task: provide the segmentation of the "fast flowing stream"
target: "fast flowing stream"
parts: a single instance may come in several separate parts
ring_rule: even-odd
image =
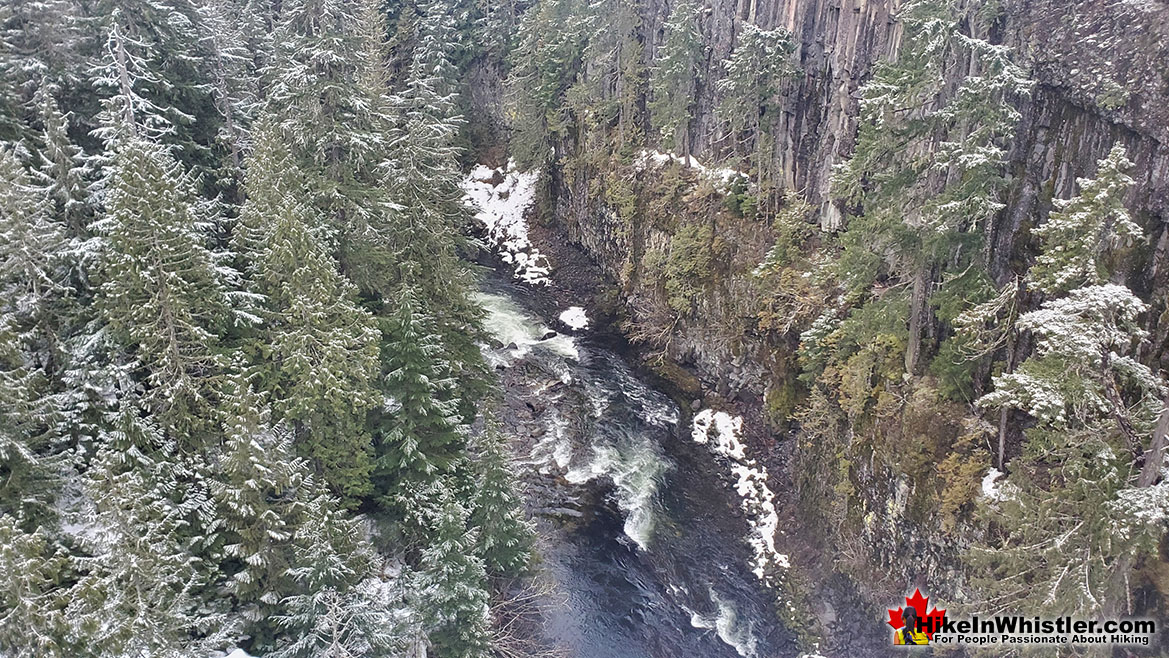
[[[505,391],[503,418],[506,429],[517,437],[518,471],[529,505],[541,529],[539,576],[546,592],[542,597],[542,633],[549,644],[571,658],[714,658],[796,656],[795,645],[775,617],[774,604],[750,571],[746,521],[738,517],[736,496],[720,476],[720,466],[707,447],[693,442],[674,401],[641,378],[619,353],[613,337],[551,334],[549,325],[529,309],[540,307],[539,292],[493,279],[486,284],[479,299],[488,313],[486,325],[495,342],[486,355],[499,372]]]

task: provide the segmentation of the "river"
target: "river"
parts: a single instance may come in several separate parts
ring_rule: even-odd
[[[762,588],[750,570],[751,551],[743,541],[749,530],[738,511],[737,496],[722,476],[723,468],[707,447],[693,442],[676,403],[654,387],[623,358],[618,339],[601,334],[551,335],[549,323],[535,314],[543,291],[490,278],[479,296],[488,314],[485,325],[495,341],[486,354],[499,373],[504,392],[503,422],[512,435],[526,501],[540,529],[538,579],[543,585],[541,631],[550,645],[569,658],[716,658],[797,656],[793,637],[778,623],[771,594]]]

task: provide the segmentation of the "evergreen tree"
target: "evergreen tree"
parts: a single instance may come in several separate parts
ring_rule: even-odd
[[[50,217],[44,191],[34,186],[12,149],[0,149],[0,300],[0,390],[0,450],[0,509],[17,514],[27,522],[49,513],[56,457],[51,449],[57,435],[58,402],[53,399],[50,378],[59,356],[55,329],[62,296],[69,292],[65,281],[67,242],[62,226]]]
[[[71,654],[66,643],[67,625],[64,613],[66,592],[60,583],[61,577],[70,567],[70,557],[53,544],[42,529],[25,532],[11,515],[0,513],[0,650],[14,658],[63,658]]]
[[[243,178],[243,156],[253,113],[257,105],[259,72],[257,65],[257,56],[262,57],[271,47],[258,36],[264,31],[257,23],[262,17],[254,6],[232,0],[207,0],[199,6],[201,34],[199,38],[208,55],[208,67],[211,73],[210,80],[215,107],[223,122],[215,139],[218,149],[227,155],[219,176],[219,186],[234,197]],[[259,52],[252,51],[249,47],[258,48]]]
[[[227,437],[217,479],[211,483],[211,491],[222,525],[224,555],[232,564],[223,568],[230,573],[228,588],[242,607],[246,618],[258,627],[273,612],[281,599],[294,589],[286,574],[292,563],[292,540],[304,511],[304,492],[313,486],[305,464],[294,457],[291,434],[282,426],[272,427],[263,400],[240,375],[233,379],[233,390],[228,399],[225,423]],[[257,628],[254,637],[272,629]]]
[[[1011,103],[1029,94],[1034,83],[1014,60],[1012,50],[973,35],[980,22],[962,19],[953,0],[918,0],[904,5],[899,15],[905,30],[897,60],[878,63],[872,79],[861,88],[861,120],[853,157],[838,168],[832,185],[836,194],[864,209],[850,224],[842,239],[844,249],[838,269],[852,292],[866,291],[884,270],[911,284],[905,366],[915,373],[922,358],[922,335],[930,321],[930,297],[941,268],[963,274],[946,278],[944,293],[961,298],[970,296],[970,285],[981,281],[980,230],[1004,207],[1001,198],[1006,186],[1006,144],[1021,117]],[[968,72],[957,85],[948,85],[942,67],[954,60],[969,61]]]
[[[585,21],[581,4],[575,0],[541,0],[523,14],[518,31],[516,47],[510,52],[509,110],[514,116],[511,149],[520,165],[527,168],[538,167],[552,162],[559,151],[559,141],[568,136],[573,123],[564,98],[575,81],[586,42]]]
[[[360,50],[360,58],[356,75],[356,91],[363,99],[349,128],[360,133],[355,139],[362,144],[362,150],[353,154],[350,160],[349,186],[346,192],[346,238],[342,241],[340,259],[342,268],[366,297],[383,299],[392,297],[399,284],[401,242],[388,238],[402,229],[397,222],[401,207],[391,199],[390,190],[399,170],[390,155],[393,145],[401,141],[400,100],[391,95],[385,38],[386,26],[384,13],[376,2],[363,1],[360,8],[357,26]]]
[[[284,632],[280,646],[268,655],[272,658],[370,658],[396,655],[403,632],[403,624],[396,613],[397,597],[389,584],[383,583],[375,573],[376,556],[364,537],[359,521],[344,518],[336,512],[339,502],[324,494],[311,499],[306,509],[304,522],[297,532],[294,565],[288,573],[302,591],[281,601],[286,612],[276,618]]]
[[[15,153],[10,149],[2,149],[0,153],[0,228],[0,296],[3,300],[1,308],[10,319],[27,328],[43,320],[52,299],[66,290],[63,262],[68,252],[68,243],[62,226],[50,216],[44,192],[34,185]]]
[[[1052,295],[1067,292],[1018,317],[1017,327],[1036,336],[1036,351],[1015,370],[993,378],[995,390],[978,400],[979,406],[1021,409],[1036,419],[1035,425],[1027,430],[1024,454],[1011,462],[1012,475],[983,506],[994,533],[989,547],[971,550],[981,588],[1003,605],[1027,607],[1048,615],[1111,616],[1127,609],[1129,573],[1137,557],[1154,551],[1163,529],[1164,510],[1151,503],[1162,495],[1151,487],[1159,474],[1135,468],[1145,454],[1145,437],[1161,432],[1161,446],[1153,436],[1151,463],[1160,464],[1165,428],[1154,430],[1158,416],[1165,416],[1164,400],[1169,388],[1157,373],[1135,359],[1134,350],[1148,336],[1137,320],[1148,308],[1128,288],[1107,282],[1106,248],[1122,240],[1139,240],[1142,236],[1118,202],[1129,182],[1121,171],[1125,164],[1123,149],[1116,147],[1100,165],[1098,179],[1081,181],[1082,195],[1058,205],[1047,225],[1036,230],[1044,249],[1029,276],[1039,289]]]
[[[420,502],[416,497],[421,489],[449,470],[464,444],[465,430],[458,417],[455,384],[442,357],[442,347],[431,331],[428,317],[418,313],[412,297],[408,294],[403,296],[387,330],[387,345],[383,352],[384,389],[394,397],[381,421],[382,433],[377,449],[376,486],[386,504],[404,511]]]
[[[165,105],[153,98],[152,90],[165,86],[165,82],[150,65],[158,58],[153,42],[138,38],[124,27],[120,8],[111,17],[111,22],[100,65],[96,69],[92,83],[96,88],[108,90],[109,95],[102,100],[102,110],[98,117],[99,126],[93,133],[109,146],[134,137],[156,139],[175,134],[174,120],[189,121],[191,117]]]
[[[56,86],[43,82],[38,89],[34,98],[42,127],[39,174],[42,183],[48,187],[48,195],[53,204],[53,216],[65,224],[71,236],[78,237],[85,235],[85,229],[92,212],[85,178],[88,162],[80,148],[73,144],[68,134],[69,120],[60,110],[54,95],[56,91]]]
[[[664,25],[665,39],[659,51],[651,77],[652,98],[649,105],[651,117],[655,126],[660,132],[664,143],[669,144],[688,158],[691,150],[690,137],[690,125],[693,119],[698,87],[703,81],[701,67],[703,61],[705,46],[698,23],[699,9],[696,0],[679,0],[670,10],[669,17]]]
[[[217,340],[230,318],[230,306],[224,283],[234,275],[217,262],[221,259],[207,248],[208,222],[194,196],[193,182],[163,146],[133,137],[116,148],[105,185],[105,215],[92,227],[104,237],[96,304],[111,333],[145,369],[145,382],[150,386],[145,402],[164,428],[190,433],[207,420],[214,405],[214,392],[225,365]]]
[[[360,183],[353,179],[354,163],[367,155],[367,144],[378,139],[367,131],[361,117],[367,102],[358,85],[358,66],[362,61],[360,3],[343,0],[294,0],[283,5],[275,36],[276,48],[274,59],[264,74],[270,80],[266,111],[276,118],[282,136],[294,145],[294,152],[311,186],[311,203],[323,212],[338,238],[344,242],[348,237],[351,214],[363,196]]]
[[[438,654],[446,658],[480,658],[489,655],[490,623],[484,563],[475,553],[476,535],[466,529],[467,515],[465,508],[445,489],[436,486],[432,490],[437,516],[430,544],[422,553],[416,587],[423,604],[423,625],[430,642]]]
[[[472,527],[478,529],[478,554],[483,558],[487,573],[498,576],[513,576],[524,572],[530,561],[535,528],[524,518],[523,504],[516,492],[512,465],[508,458],[506,445],[495,422],[491,422],[480,436],[478,458],[475,466],[479,473],[470,522]]]
[[[80,20],[90,40],[81,46],[91,59],[90,65],[95,72],[91,82],[99,97],[104,97],[96,135],[107,141],[113,139],[117,130],[130,129],[149,137],[156,137],[175,148],[173,155],[202,179],[214,180],[212,175],[219,166],[219,156],[212,148],[223,121],[212,94],[210,56],[200,38],[205,30],[196,0],[95,0],[84,5]],[[115,115],[124,117],[121,123],[110,122]],[[123,120],[131,114],[135,115],[135,121]]]
[[[368,493],[371,468],[371,438],[365,426],[366,414],[380,401],[370,381],[377,369],[378,334],[370,315],[356,305],[354,286],[337,271],[333,260],[322,246],[319,233],[312,232],[314,214],[287,191],[298,180],[296,171],[273,131],[260,130],[247,177],[248,200],[241,211],[240,224],[243,230],[236,237],[253,292],[264,297],[262,341],[255,349],[263,357],[261,387],[274,393],[276,415],[292,424],[298,451],[313,462],[336,492],[350,500]]]
[[[390,186],[390,196],[399,209],[393,224],[395,232],[415,236],[408,243],[400,243],[394,253],[395,266],[391,271],[393,279],[380,288],[382,299],[394,298],[409,288],[420,309],[431,317],[467,400],[477,399],[484,392],[486,379],[477,340],[481,335],[482,310],[470,299],[471,279],[457,252],[471,215],[462,198],[462,175],[459,163],[460,150],[456,140],[464,120],[457,110],[454,60],[461,45],[455,33],[455,9],[444,0],[429,3],[418,27],[418,45],[414,51],[400,110],[404,123],[391,151],[395,174]]]
[[[53,514],[51,506],[58,485],[57,478],[60,467],[60,453],[53,451],[57,430],[54,425],[59,419],[58,411],[50,396],[44,371],[28,366],[25,353],[15,333],[0,323],[0,418],[5,419],[0,425],[0,512],[10,514],[32,526]]]
[[[1132,220],[1123,204],[1123,197],[1134,181],[1124,172],[1133,165],[1127,158],[1124,147],[1117,142],[1105,159],[1099,161],[1095,178],[1077,180],[1081,192],[1070,200],[1054,200],[1056,210],[1050,213],[1046,222],[1032,230],[1044,247],[1029,273],[1029,282],[1037,289],[1049,295],[1056,295],[1080,286],[1107,283],[1105,255],[1116,248],[1130,245],[1142,238],[1142,231]]]
[[[77,559],[84,575],[71,591],[68,615],[89,656],[147,655],[202,656],[227,644],[234,632],[233,624],[200,601],[199,593],[208,581],[208,570],[185,544],[201,494],[183,481],[189,481],[189,470],[172,458],[175,448],[159,428],[143,417],[132,401],[125,400],[86,474],[85,491],[93,506],[93,515],[80,539],[89,555]]]
[[[744,23],[736,44],[729,58],[722,63],[727,74],[715,84],[721,96],[717,113],[728,125],[736,144],[740,143],[744,134],[755,142],[751,151],[755,157],[754,165],[756,182],[760,187],[772,174],[770,166],[774,154],[776,113],[774,100],[784,81],[796,75],[796,70],[789,60],[796,47],[790,33],[783,29],[763,30],[749,23]]]
[[[79,32],[76,20],[74,3],[69,0],[10,0],[0,12],[0,107],[0,128],[0,138],[9,141],[27,140],[35,134],[33,128],[36,106],[35,95],[40,92],[45,80],[73,80],[78,73],[79,55]]]

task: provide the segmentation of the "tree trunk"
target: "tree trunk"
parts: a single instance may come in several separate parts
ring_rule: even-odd
[[[998,434],[997,457],[997,467],[1000,472],[1006,473],[1005,466],[1005,451],[1006,433],[1009,411],[1007,407],[1003,406],[1000,411]],[[1013,327],[1008,335],[1006,348],[1007,352],[1007,360],[1005,372],[1008,374],[1013,373],[1015,368],[1015,330]]]
[[[1149,450],[1145,457],[1145,461],[1138,479],[1137,486],[1142,488],[1151,486],[1156,482],[1161,470],[1164,452],[1169,434],[1169,397],[1165,401],[1165,406],[1155,427]]]
[[[918,268],[914,276],[912,293],[910,303],[910,312],[908,338],[905,356],[905,366],[908,373],[915,374],[917,369],[920,356],[921,344],[921,337],[928,295],[927,291],[929,284],[929,268],[923,265]]]

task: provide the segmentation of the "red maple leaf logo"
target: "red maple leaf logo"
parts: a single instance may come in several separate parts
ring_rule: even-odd
[[[927,613],[929,599],[921,594],[919,589],[915,589],[914,595],[905,599],[907,605],[913,608],[921,622],[921,628],[932,642],[935,631],[941,629],[941,624],[944,620],[946,611],[935,608]],[[887,609],[889,614],[888,624],[895,629],[903,628],[905,624],[903,617],[904,608],[900,607],[896,609]]]

